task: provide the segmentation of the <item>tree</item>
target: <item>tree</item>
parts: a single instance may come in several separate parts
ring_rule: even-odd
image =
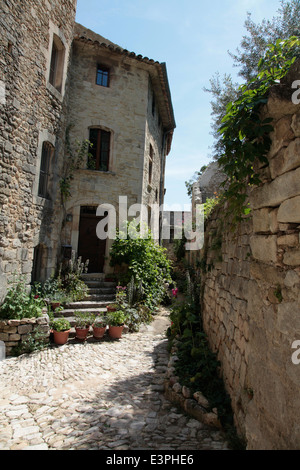
[[[300,36],[300,4],[299,0],[281,0],[281,5],[278,11],[278,16],[274,17],[270,20],[264,19],[260,24],[255,24],[251,17],[251,13],[247,13],[247,18],[244,24],[246,30],[248,34],[244,35],[240,44],[240,48],[237,48],[235,53],[228,52],[234,61],[233,66],[241,68],[238,74],[247,84],[254,79],[258,74],[258,65],[261,58],[263,58],[268,44],[274,44],[279,39],[286,39],[292,36]],[[226,113],[226,109],[229,103],[235,101],[240,95],[239,84],[233,82],[231,75],[225,75],[221,80],[218,72],[210,79],[210,88],[204,88],[204,91],[211,93],[212,97],[211,105],[212,109],[212,134],[215,139],[213,146],[213,158],[218,160],[224,149],[224,147],[221,136],[218,131],[222,120]],[[256,84],[252,81],[252,88]]]
[[[187,181],[185,181],[185,185],[187,189],[187,193],[190,198],[192,198],[193,184],[195,183],[205,170],[207,167],[207,165],[203,165],[200,169],[199,171],[194,172],[193,176]]]

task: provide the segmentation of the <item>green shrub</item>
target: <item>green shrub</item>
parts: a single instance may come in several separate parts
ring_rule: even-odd
[[[119,310],[115,311],[112,311],[108,312],[106,317],[107,323],[108,325],[115,326],[120,326],[124,324],[127,319],[126,315],[123,310]]]
[[[142,238],[136,229],[129,224],[127,224],[131,236],[126,238],[124,233],[120,232],[117,236],[113,244],[110,252],[111,258],[110,264],[115,267],[124,264],[128,266],[126,285],[133,277],[135,285],[143,292],[141,301],[151,308],[159,304],[165,293],[165,287],[164,282],[171,282],[170,269],[170,263],[166,255],[166,250],[153,241],[150,231],[147,237]]]
[[[14,286],[9,289],[3,302],[0,308],[0,318],[5,319],[16,319],[29,318],[40,317],[42,314],[42,309],[45,305],[42,298],[37,294],[33,292],[28,292],[29,290],[25,283],[24,279],[22,278],[16,282]]]

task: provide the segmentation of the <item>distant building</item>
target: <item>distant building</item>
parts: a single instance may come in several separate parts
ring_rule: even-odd
[[[205,203],[208,198],[213,198],[216,193],[220,192],[221,184],[225,179],[226,177],[220,168],[217,162],[210,163],[202,174],[193,185],[193,193],[195,198],[197,199],[198,203]]]

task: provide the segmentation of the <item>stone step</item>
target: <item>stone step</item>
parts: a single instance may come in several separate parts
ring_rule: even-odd
[[[100,280],[104,281],[105,277],[105,274],[103,273],[85,273],[81,274],[81,277],[84,281],[89,280],[94,280],[92,279]]]
[[[88,292],[88,295],[101,295],[107,297],[115,297],[115,291],[112,290],[108,291],[103,291],[103,289],[99,288],[90,288]]]
[[[89,287],[88,291],[90,292],[88,293],[96,293],[100,295],[102,294],[105,295],[115,295],[116,292],[114,288],[98,286],[87,286]]]
[[[88,287],[93,288],[97,288],[110,289],[114,291],[115,293],[116,288],[116,284],[115,284],[112,282],[105,282],[97,280],[84,280],[85,283]]]
[[[105,295],[107,296],[96,294],[90,294],[92,295],[88,295],[84,300],[85,301],[105,302],[105,303],[115,301],[115,295]]]
[[[102,314],[107,312],[107,308],[105,307],[92,307],[86,308],[88,307],[82,308],[77,307],[75,308],[67,308],[58,312],[56,316],[72,317],[76,311],[79,311],[83,313],[91,313],[98,314],[96,313]]]
[[[93,300],[84,299],[83,301],[70,303],[65,306],[65,309],[70,310],[79,310],[92,308],[96,309],[97,308],[106,308],[108,302],[105,300],[101,299]]]

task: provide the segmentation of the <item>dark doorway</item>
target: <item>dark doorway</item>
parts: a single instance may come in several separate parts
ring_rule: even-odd
[[[100,217],[96,216],[96,206],[82,206],[80,213],[79,235],[78,248],[78,256],[81,256],[83,262],[89,259],[88,270],[89,273],[103,273],[106,245],[106,240],[101,240],[97,237],[96,228],[100,220],[106,216]]]

